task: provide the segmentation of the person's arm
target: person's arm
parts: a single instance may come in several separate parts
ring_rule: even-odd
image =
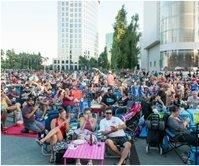
[[[25,116],[28,120],[31,116],[32,117],[39,107],[39,105],[35,105],[37,106],[33,107],[33,109],[29,114],[28,112]]]
[[[50,103],[46,102],[42,99],[40,100],[40,104],[48,106],[49,104]]]
[[[4,97],[6,99],[6,103],[9,105],[12,105],[12,103],[10,99],[8,98],[6,94],[2,94],[5,95],[1,97]]]
[[[10,93],[12,94],[9,95],[15,98],[19,98],[20,96],[17,92],[17,94]]]
[[[51,129],[55,128],[56,126],[55,127],[55,122],[56,118],[52,120],[51,123]]]
[[[101,101],[100,104],[105,106],[105,107],[109,106],[108,105],[107,106],[105,102],[106,98],[103,96]]]
[[[161,96],[157,96],[156,98],[159,103],[163,106],[165,106],[163,102],[160,97]]]
[[[92,119],[91,117],[90,122],[92,130],[93,131],[95,131],[96,126],[97,122],[97,119],[93,118]]]

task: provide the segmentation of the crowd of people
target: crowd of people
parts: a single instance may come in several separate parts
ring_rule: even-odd
[[[110,71],[106,74],[96,68],[90,71],[69,72],[53,71],[34,71],[4,70],[1,71],[1,111],[2,129],[6,129],[6,122],[7,114],[11,112],[15,112],[16,118],[16,123],[22,120],[25,128],[21,131],[26,133],[31,132],[42,133],[45,129],[39,121],[46,120],[49,110],[57,109],[59,113],[59,117],[51,121],[51,131],[43,138],[37,142],[42,145],[45,141],[49,141],[51,146],[51,153],[50,162],[52,162],[54,156],[52,147],[58,142],[64,139],[65,132],[68,132],[70,125],[70,119],[77,118],[76,115],[82,111],[79,106],[80,102],[84,101],[92,103],[95,102],[101,105],[104,110],[104,117],[99,124],[100,130],[107,138],[105,142],[107,147],[120,156],[120,159],[117,164],[119,165],[124,164],[132,143],[125,137],[124,131],[126,127],[125,123],[119,118],[114,116],[116,107],[122,107],[127,105],[128,101],[133,98],[137,100],[141,99],[149,103],[151,108],[160,108],[163,112],[168,110],[168,108],[175,105],[175,107],[199,108],[199,75],[198,71],[184,76],[182,72],[153,72],[137,71],[133,73],[129,71],[121,72],[114,72]],[[85,109],[84,113],[84,117],[80,122],[80,129],[85,130],[94,131],[98,122],[89,116],[91,113],[91,109]],[[122,152],[118,150],[115,144],[119,144],[125,147]],[[175,117],[177,109],[171,109],[172,114],[171,117]],[[36,119],[35,115],[41,113],[41,117]],[[81,164],[80,159],[77,159],[77,165]],[[93,164],[91,159],[88,164]],[[175,123],[171,120],[171,124]],[[182,122],[185,127],[187,125]]]

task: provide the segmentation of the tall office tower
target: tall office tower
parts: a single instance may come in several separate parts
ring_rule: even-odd
[[[199,1],[154,1],[152,2],[144,2],[144,21],[142,51],[141,63],[141,67],[146,69],[150,71],[155,70],[159,71],[165,69],[172,71],[177,67],[185,68],[186,70],[190,70],[194,67],[199,67]]]
[[[107,54],[108,62],[111,63],[111,52],[113,40],[113,33],[107,33],[106,36],[106,44]]]
[[[79,56],[86,57],[84,58],[90,59],[91,57],[98,58],[98,30],[97,32],[98,9],[99,1],[84,1],[78,0],[80,1],[58,1],[58,57],[53,59],[53,68],[56,70],[75,70],[79,69]]]

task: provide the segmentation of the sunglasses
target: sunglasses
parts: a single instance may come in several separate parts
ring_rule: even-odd
[[[112,114],[112,112],[106,112],[106,114]]]
[[[90,113],[85,113],[88,114],[92,114]]]

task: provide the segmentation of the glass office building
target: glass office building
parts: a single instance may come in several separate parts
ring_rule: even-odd
[[[176,66],[183,67],[187,70],[189,70],[193,67],[199,67],[199,1],[161,1],[157,3],[157,10],[156,12],[158,16],[157,25],[156,25],[158,33],[157,41],[158,39],[157,45],[159,45],[159,55],[156,51],[157,56],[159,56],[159,63],[156,67],[158,66],[160,70],[163,69],[174,70]],[[149,71],[154,68],[153,64],[153,59],[150,55],[150,50],[154,48],[146,45],[144,47],[146,48],[149,65],[148,66]],[[150,4],[144,7],[150,8]]]
[[[89,59],[92,57],[98,57],[98,32],[97,27],[98,9],[98,5],[99,5],[98,1],[58,1],[58,53],[58,57],[53,59],[53,68],[56,70],[75,70],[79,69],[79,56],[85,57],[85,58]]]

